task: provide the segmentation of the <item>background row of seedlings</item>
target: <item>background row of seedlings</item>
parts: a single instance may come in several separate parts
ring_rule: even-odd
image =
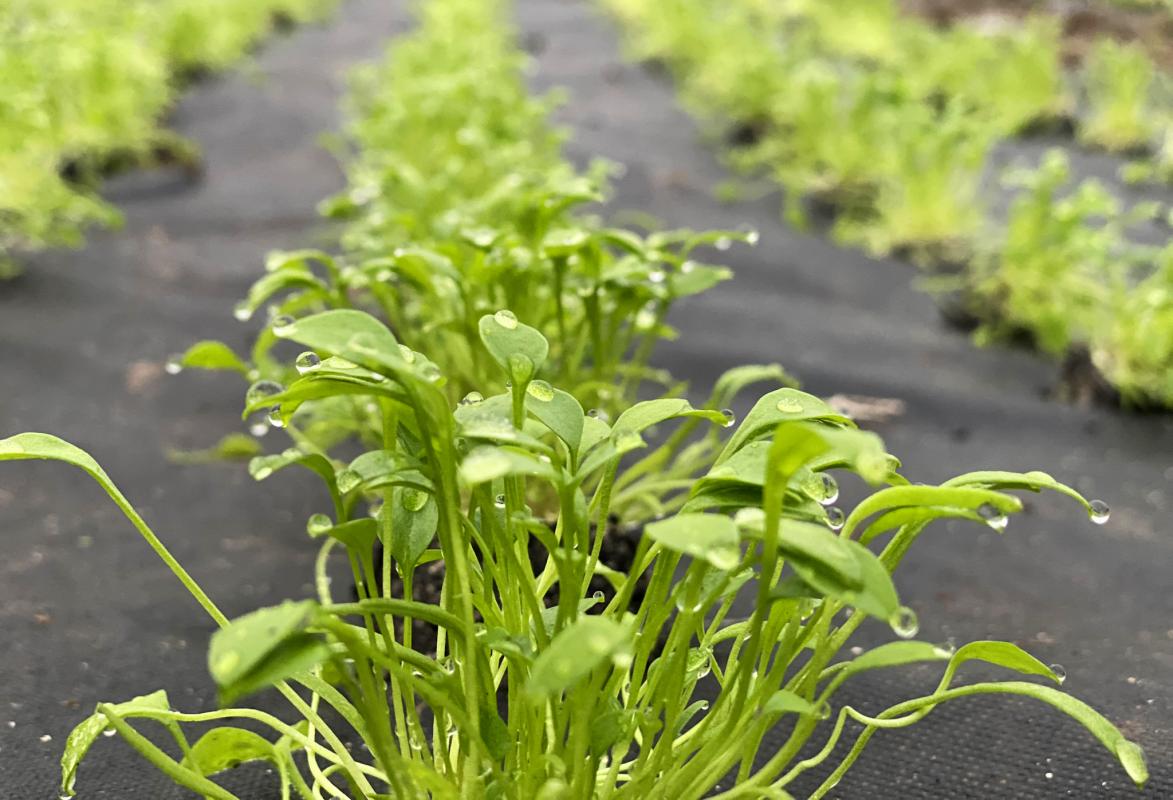
[[[786,217],[800,225],[814,215],[831,217],[836,238],[877,255],[900,254],[935,272],[934,288],[948,292],[954,318],[977,327],[980,340],[1026,338],[1051,355],[1091,361],[1093,380],[1129,405],[1173,406],[1173,248],[1144,245],[1129,229],[1164,213],[1156,203],[1130,207],[1095,179],[1073,186],[1064,154],[1053,150],[1035,170],[1019,170],[1007,179],[1022,191],[1003,220],[988,207],[984,184],[995,145],[1008,137],[1073,125],[1081,143],[1118,152],[1147,151],[1156,166],[1129,169],[1133,176],[1168,179],[1173,156],[1173,107],[1169,84],[1140,45],[1103,39],[1094,46],[1075,76],[1064,71],[1058,22],[1044,15],[987,26],[959,24],[945,29],[902,14],[895,0],[778,1],[624,0],[606,4],[628,27],[633,55],[666,64],[677,79],[686,105],[732,144],[731,161],[749,172],[771,176],[784,189]]]
[[[294,445],[250,464],[258,480],[296,464],[321,477],[323,510],[307,520],[307,532],[321,543],[313,599],[275,605],[230,621],[174,558],[89,454],[49,435],[23,434],[0,441],[0,460],[47,458],[71,462],[97,479],[220,629],[207,658],[223,707],[203,712],[177,711],[163,691],[99,707],[70,735],[62,761],[64,797],[73,795],[80,763],[103,733],[115,733],[174,782],[214,800],[236,800],[213,777],[245,761],[269,762],[283,798],[789,798],[799,785],[813,798],[830,793],[876,731],[913,725],[944,701],[983,694],[1012,694],[1048,703],[1086,726],[1139,786],[1148,779],[1143,753],[1098,712],[1058,689],[1065,675],[1008,642],[973,642],[958,648],[917,641],[917,616],[900,602],[891,574],[929,522],[948,517],[1004,530],[1023,502],[1006,490],[1049,490],[1072,499],[1100,524],[1109,510],[1042,473],[973,472],[935,486],[909,484],[879,439],[815,397],[784,385],[761,396],[740,423],[723,406],[748,385],[786,380],[778,367],[736,367],[718,381],[707,406],[696,409],[675,390],[637,403],[636,387],[662,377],[644,365],[668,302],[728,275],[687,259],[693,244],[736,235],[615,231],[569,209],[599,195],[593,180],[563,163],[547,120],[548,102],[529,98],[504,1],[428,0],[415,33],[395,45],[388,61],[358,79],[352,188],[327,207],[352,219],[341,253],[277,253],[236,316],[274,306],[248,364],[219,343],[200,342],[172,365],[234,369],[251,378],[244,415],[287,431]],[[925,693],[872,715],[836,702],[836,691],[865,671],[936,662],[942,675]],[[613,512],[642,527],[629,570],[609,568],[600,558]],[[266,688],[282,693],[297,718],[292,724],[240,702]],[[847,645],[869,618],[890,626],[899,639],[863,652]],[[327,567],[335,554],[351,566],[358,599],[333,597]],[[973,660],[1017,672],[1016,680],[958,683],[957,672]],[[444,563],[442,586],[434,603],[415,600],[411,585],[435,562]],[[870,487],[850,512],[837,508],[838,474]],[[175,741],[168,751],[141,733],[147,723],[159,723]],[[762,739],[779,723],[790,733],[783,747],[764,753]],[[437,631],[427,646],[413,639],[417,619]]]
[[[200,72],[225,68],[239,60],[276,25],[310,21],[336,6],[336,0],[15,0],[0,4],[0,76],[4,89],[0,99],[0,275],[14,272],[13,254],[47,246],[80,244],[86,226],[117,224],[119,213],[96,194],[99,176],[129,164],[175,160],[193,169],[199,164],[195,147],[161,126],[181,83]]]

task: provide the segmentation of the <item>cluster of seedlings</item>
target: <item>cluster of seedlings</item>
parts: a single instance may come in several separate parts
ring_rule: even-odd
[[[826,797],[878,730],[911,726],[948,700],[1003,693],[1037,699],[1080,721],[1139,786],[1148,779],[1143,752],[1100,713],[1059,689],[1064,674],[1010,643],[983,640],[958,647],[917,640],[917,614],[901,603],[892,575],[922,532],[937,519],[965,520],[1001,531],[1024,504],[1012,491],[1047,491],[1076,503],[1098,524],[1109,510],[1042,472],[973,471],[937,485],[911,484],[877,436],[794,385],[777,365],[737,367],[724,374],[700,407],[648,362],[671,302],[730,277],[725,269],[691,260],[695,246],[754,239],[752,232],[632,231],[612,228],[574,209],[605,196],[605,166],[578,173],[563,159],[548,100],[529,97],[505,0],[426,0],[416,30],[355,82],[349,188],[324,209],[348,220],[338,252],[278,252],[235,314],[244,320],[264,306],[271,312],[247,359],[216,342],[200,342],[169,366],[236,370],[250,381],[244,413],[256,434],[278,427],[290,447],[250,462],[258,481],[288,467],[306,468],[321,478],[323,507],[306,521],[306,533],[320,544],[313,598],[289,601],[229,620],[193,580],[91,456],[52,435],[28,433],[0,440],[0,460],[55,459],[77,465],[98,481],[216,624],[207,659],[222,705],[212,711],[180,711],[162,691],[100,706],[70,734],[62,760],[62,796],[73,796],[80,763],[104,732],[116,734],[175,783],[213,800],[237,800],[216,776],[245,761],[268,762],[282,798],[788,798],[817,774],[810,797]],[[837,691],[864,672],[936,663],[941,676],[920,695],[873,714],[842,703]],[[890,626],[896,640],[862,651],[851,637],[870,618]],[[352,568],[356,595],[335,596],[325,570],[335,556]],[[958,673],[975,660],[1017,673],[1013,680],[963,682]],[[288,701],[291,721],[250,707],[250,696],[275,690]],[[763,382],[769,386],[740,421],[728,408],[736,395]],[[844,477],[867,490],[849,509],[836,506]],[[632,543],[620,568],[602,556],[614,537]],[[142,731],[159,724],[175,742],[166,750]],[[430,600],[420,600],[417,583],[439,580]],[[781,747],[763,744],[780,725],[786,733]]]

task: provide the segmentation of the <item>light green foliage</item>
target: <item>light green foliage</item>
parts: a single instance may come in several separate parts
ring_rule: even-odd
[[[1122,151],[1148,146],[1158,133],[1153,119],[1157,74],[1157,69],[1142,46],[1135,44],[1123,44],[1105,38],[1093,48],[1084,67],[1083,74],[1089,112],[1080,127],[1080,136],[1085,141],[1113,151]]]
[[[158,126],[162,116],[174,101],[177,79],[193,69],[225,67],[241,58],[270,27],[276,14],[301,21],[329,9],[336,0],[13,0],[0,5],[0,71],[5,89],[0,100],[0,260],[19,250],[46,246],[79,244],[86,226],[116,224],[119,213],[96,196],[96,180],[111,162],[149,160],[159,150],[181,159],[195,158],[191,147]]]
[[[1173,405],[1173,246],[1167,246],[1157,257],[1155,269],[1127,291],[1118,292],[1115,297],[1117,311],[1093,340],[1091,355],[1096,365],[1121,392],[1125,401],[1142,405],[1162,404]]]
[[[719,797],[783,796],[802,772],[829,761],[838,765],[813,796],[829,791],[877,730],[911,725],[949,699],[987,693],[1020,695],[1046,702],[1086,726],[1140,786],[1148,779],[1142,752],[1097,711],[1053,687],[1063,676],[1009,642],[974,642],[957,650],[906,640],[850,656],[850,637],[867,616],[885,620],[902,639],[917,635],[916,614],[901,605],[892,574],[920,534],[936,519],[957,518],[1002,530],[1023,504],[1007,490],[1051,490],[1070,496],[1101,522],[1107,511],[1043,473],[976,472],[936,486],[909,485],[879,441],[814,397],[788,388],[767,393],[741,423],[669,398],[632,405],[610,425],[579,410],[578,425],[536,409],[559,389],[521,380],[504,394],[451,406],[436,376],[423,375],[381,323],[362,312],[336,309],[282,325],[277,335],[322,353],[324,362],[365,370],[368,398],[384,409],[383,447],[320,472],[336,502],[307,526],[321,540],[316,599],[284,603],[226,622],[202,593],[196,596],[224,627],[212,638],[208,669],[229,704],[275,685],[292,705],[297,725],[243,706],[196,714],[173,710],[162,694],[100,708],[71,735],[63,763],[63,792],[71,795],[79,763],[98,734],[108,726],[179,785],[220,800],[237,797],[214,781],[215,774],[245,760],[273,763],[283,796],[501,798],[703,797],[732,769],[739,781]],[[869,715],[836,700],[840,686],[861,672],[926,662],[943,664],[941,680],[917,698]],[[391,594],[394,573],[410,588],[428,541],[403,548],[399,537],[418,535],[404,517],[420,513],[446,567],[439,606]],[[647,525],[627,574],[599,562],[608,517],[616,511],[633,520],[641,507],[663,509],[666,517]],[[25,435],[0,442],[0,458],[58,458],[83,467],[121,497],[89,456],[51,437]],[[351,389],[313,371],[261,402],[278,403],[284,413]],[[503,373],[521,355],[539,367],[537,331],[517,320],[514,336],[493,341]],[[334,551],[345,551],[359,589],[357,602],[336,602],[325,569]],[[854,475],[874,487],[848,514],[827,506],[839,495],[833,473]],[[1018,674],[1013,681],[956,684],[957,670],[977,659]],[[146,719],[165,725],[182,752],[179,760],[145,738],[137,727]],[[410,619],[424,620],[441,630],[435,652],[412,647]],[[774,752],[762,752],[765,733],[789,714],[791,736]],[[864,726],[850,752],[835,751],[850,718]],[[742,370],[723,380],[714,399],[724,399],[752,374]],[[679,426],[650,449],[640,435],[654,425]],[[191,746],[184,732],[189,723],[220,723]],[[670,464],[683,471],[671,482],[646,464]],[[591,594],[591,577],[608,580],[611,592]],[[823,749],[800,761],[798,752],[817,738]],[[537,495],[557,498],[542,511],[528,501]],[[237,727],[246,719],[270,733],[266,737]],[[622,458],[633,449],[649,449],[638,462]],[[396,511],[365,510],[373,498]],[[547,554],[531,561],[531,539]],[[375,536],[386,545],[376,559]]]

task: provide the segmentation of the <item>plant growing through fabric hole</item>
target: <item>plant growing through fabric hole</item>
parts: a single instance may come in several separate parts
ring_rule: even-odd
[[[100,706],[69,737],[63,759],[63,795],[73,795],[79,764],[103,731],[112,730],[177,784],[218,800],[236,797],[212,779],[240,761],[270,761],[284,797],[575,797],[702,797],[732,770],[738,781],[718,797],[783,797],[801,774],[830,760],[850,718],[865,727],[812,797],[825,796],[878,729],[910,726],[948,699],[999,693],[1038,698],[1083,723],[1140,786],[1148,778],[1142,751],[1093,709],[1056,688],[1063,674],[1007,642],[974,642],[954,650],[915,640],[916,614],[901,605],[890,574],[931,521],[961,518],[1002,530],[1023,504],[1008,489],[1052,490],[1076,500],[1098,522],[1107,521],[1108,509],[1041,473],[975,472],[935,486],[909,485],[880,441],[814,397],[786,387],[764,395],[735,427],[723,413],[669,398],[633,404],[610,424],[585,414],[571,395],[539,382],[549,346],[539,332],[510,316],[486,315],[480,323],[484,345],[512,382],[509,392],[453,408],[434,371],[407,357],[387,327],[361,311],[334,310],[289,322],[274,333],[324,355],[323,364],[272,397],[254,399],[285,418],[303,404],[362,391],[383,409],[383,445],[341,467],[313,453],[285,456],[323,476],[332,512],[313,517],[307,530],[322,541],[315,600],[290,601],[229,621],[168,552],[90,456],[53,436],[26,433],[0,441],[0,460],[50,458],[80,466],[100,483],[217,624],[208,659],[224,707],[210,712],[176,711],[162,692]],[[698,479],[669,488],[646,482],[650,495],[682,497],[671,515],[647,525],[630,574],[598,569],[599,535],[619,483],[634,487],[647,478],[625,479],[624,455],[643,449],[649,426],[696,418],[730,430],[716,453],[697,463]],[[863,671],[938,661],[945,669],[935,689],[872,716],[835,703],[837,689]],[[441,603],[431,605],[371,591],[376,570],[408,575],[438,556],[447,566]],[[854,657],[842,656],[851,635],[868,616],[887,621],[901,638]],[[357,602],[335,602],[323,571],[333,552],[345,553],[361,589]],[[831,472],[855,474],[876,488],[847,514],[823,507],[838,494]],[[975,659],[1020,673],[1022,680],[955,684],[957,670]],[[238,702],[271,686],[286,697],[297,719],[291,723]],[[552,528],[525,503],[535,482],[549,487],[559,500]],[[413,649],[409,627],[396,622],[424,618],[441,631],[434,654]],[[783,720],[791,735],[775,753],[761,753],[763,735]],[[143,724],[161,723],[177,742],[169,753],[141,733]],[[549,552],[545,567],[535,573],[524,551],[531,536]],[[586,592],[591,574],[601,574],[615,589],[609,600]],[[375,492],[385,499],[374,518],[357,512],[360,498]],[[185,732],[192,722],[220,725],[192,743]],[[798,752],[812,738],[826,745],[801,761]],[[646,575],[647,593],[632,607],[635,582]],[[236,726],[244,719],[268,731],[267,737]],[[372,563],[373,543],[385,542],[381,564]],[[557,605],[544,600],[557,587]]]

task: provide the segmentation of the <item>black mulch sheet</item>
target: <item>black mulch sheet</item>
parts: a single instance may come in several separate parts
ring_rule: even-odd
[[[940,322],[931,300],[911,288],[909,267],[844,251],[779,224],[776,198],[724,207],[711,199],[710,186],[726,177],[663,81],[621,61],[614,28],[587,1],[520,0],[520,22],[539,58],[538,86],[568,85],[574,100],[561,116],[574,129],[573,154],[606,156],[628,164],[615,207],[649,211],[673,226],[758,226],[763,243],[722,253],[737,279],[676,310],[683,337],[661,350],[660,361],[702,393],[722,370],[742,362],[781,361],[819,395],[846,393],[904,400],[906,413],[876,426],[913,480],[936,481],[976,467],[1044,468],[1113,506],[1112,522],[1101,528],[1057,497],[1034,498],[1003,536],[967,525],[929,530],[897,576],[904,598],[920,615],[923,639],[1006,638],[1067,669],[1066,687],[1097,707],[1147,748],[1154,777],[1146,797],[1173,797],[1173,746],[1169,738],[1173,665],[1173,536],[1173,419],[1067,407],[1044,397],[1057,368],[1029,353],[977,348]],[[161,363],[197,338],[216,337],[243,346],[249,329],[229,314],[270,249],[324,242],[313,204],[342,185],[338,168],[317,145],[318,133],[336,126],[343,69],[375,55],[405,19],[384,0],[348,0],[335,22],[274,42],[259,56],[261,82],[241,74],[197,86],[179,106],[174,125],[204,146],[209,173],[199,186],[162,172],[114,181],[109,191],[128,216],[124,231],[94,234],[84,250],[38,256],[20,281],[0,287],[0,433],[49,430],[90,449],[229,616],[289,597],[306,596],[314,549],[302,531],[303,520],[327,502],[313,482],[282,474],[257,488],[238,465],[180,466],[166,459],[166,449],[204,446],[235,429],[243,385],[209,373],[166,378]],[[177,708],[195,711],[215,706],[202,655],[212,626],[95,485],[65,465],[26,463],[0,465],[0,797],[24,800],[57,797],[57,761],[67,731],[97,703],[166,688]],[[844,798],[1042,798],[1136,796],[1120,769],[1088,734],[1051,708],[1009,699],[958,700],[909,730],[880,733],[833,795]],[[113,738],[99,741],[78,782],[84,798],[184,798]],[[936,675],[914,670],[857,680],[841,699],[873,711],[928,690]],[[276,797],[264,769],[240,768],[229,787],[248,800]],[[875,627],[864,632],[864,644],[891,637]]]

